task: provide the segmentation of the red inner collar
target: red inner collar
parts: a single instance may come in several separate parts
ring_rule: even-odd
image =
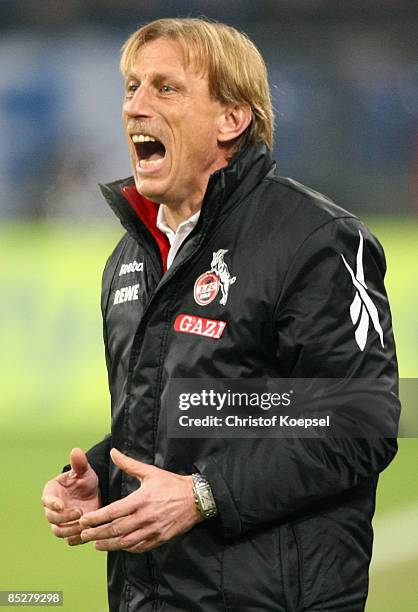
[[[167,236],[160,230],[156,227],[156,222],[159,205],[139,194],[134,185],[122,187],[123,194],[131,207],[153,236],[158,246],[160,252],[164,273],[167,269],[167,259],[170,246]]]

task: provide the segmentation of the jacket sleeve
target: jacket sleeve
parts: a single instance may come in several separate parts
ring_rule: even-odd
[[[395,433],[399,414],[397,367],[390,312],[383,281],[385,270],[385,258],[380,244],[359,221],[349,218],[331,220],[312,233],[299,247],[289,267],[274,310],[274,324],[277,352],[275,358],[281,377],[298,378],[376,378],[382,391],[377,403],[382,419],[391,419]],[[377,475],[389,464],[398,449],[394,437],[352,438],[348,437],[257,439],[227,440],[222,450],[196,462],[195,466],[208,480],[214,493],[225,538],[234,537],[273,521],[287,520],[297,513],[313,512],[327,501]],[[355,400],[363,406],[371,399],[366,392]]]
[[[98,476],[101,496],[102,506],[109,504],[109,468],[111,444],[111,435],[110,433],[101,441],[88,450],[86,454],[90,464]],[[103,333],[104,349],[109,388],[110,391],[110,370],[112,366],[112,362],[108,347],[108,342],[106,324],[106,315],[108,296],[107,286],[108,282],[106,279],[107,275],[113,276],[115,270],[115,266],[113,254],[108,258],[102,277],[101,308],[103,327],[102,326]],[[123,239],[123,237],[114,251],[116,252]]]
[[[109,433],[104,439],[96,444],[87,451],[86,454],[90,464],[98,476],[102,506],[109,504],[109,467],[111,444],[111,434]],[[112,363],[108,348],[107,333],[105,319],[106,321],[106,312],[108,296],[106,277],[108,274],[113,275],[115,267],[113,253],[108,259],[102,275],[101,310],[103,325],[103,333],[105,360],[108,375],[109,389],[110,387],[110,370]],[[115,249],[114,254],[122,243],[124,237],[122,237]],[[71,467],[69,464],[63,467],[63,471],[69,471]]]
[[[102,506],[107,505],[109,497],[109,462],[111,446],[111,436],[109,433],[103,440],[95,445],[86,452],[86,454],[90,464],[98,476],[100,489]]]

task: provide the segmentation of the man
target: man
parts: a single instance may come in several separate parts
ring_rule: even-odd
[[[167,432],[167,386],[172,379],[204,378],[371,378],[382,380],[379,410],[396,422],[398,407],[396,396],[397,372],[389,309],[383,285],[385,266],[382,247],[358,219],[321,195],[292,180],[278,177],[272,157],[273,118],[265,66],[253,43],[231,27],[198,19],[157,20],[134,33],[124,46],[121,65],[125,79],[124,120],[134,177],[102,187],[103,194],[127,231],[106,264],[103,279],[102,310],[112,409],[112,434],[85,454],[79,449],[72,450],[70,469],[45,485],[43,501],[54,534],[74,545],[94,540],[97,549],[109,551],[109,599],[111,611],[291,612],[295,610],[357,612],[365,608],[372,541],[371,525],[378,475],[396,454],[396,442],[391,438],[261,439],[173,438]],[[371,400],[366,392],[352,400],[360,406]],[[216,325],[216,333],[205,335],[205,330]]]

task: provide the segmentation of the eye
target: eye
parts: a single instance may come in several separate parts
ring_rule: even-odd
[[[134,93],[135,93],[139,86],[136,82],[131,82],[127,84],[126,89],[126,94],[128,97],[132,97]]]
[[[160,88],[161,93],[166,94],[170,94],[174,92],[175,90],[172,86],[168,85],[162,85]]]

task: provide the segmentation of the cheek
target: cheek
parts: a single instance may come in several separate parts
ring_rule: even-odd
[[[209,143],[215,141],[216,141],[217,128],[217,124],[215,119],[212,115],[208,115],[202,118],[197,124],[193,135],[199,134],[201,137],[205,138],[205,141]]]
[[[191,159],[191,164],[192,162],[207,158],[217,147],[217,132],[214,127],[213,123],[207,122],[202,122],[196,125],[189,126],[182,141],[182,146],[186,155]]]

